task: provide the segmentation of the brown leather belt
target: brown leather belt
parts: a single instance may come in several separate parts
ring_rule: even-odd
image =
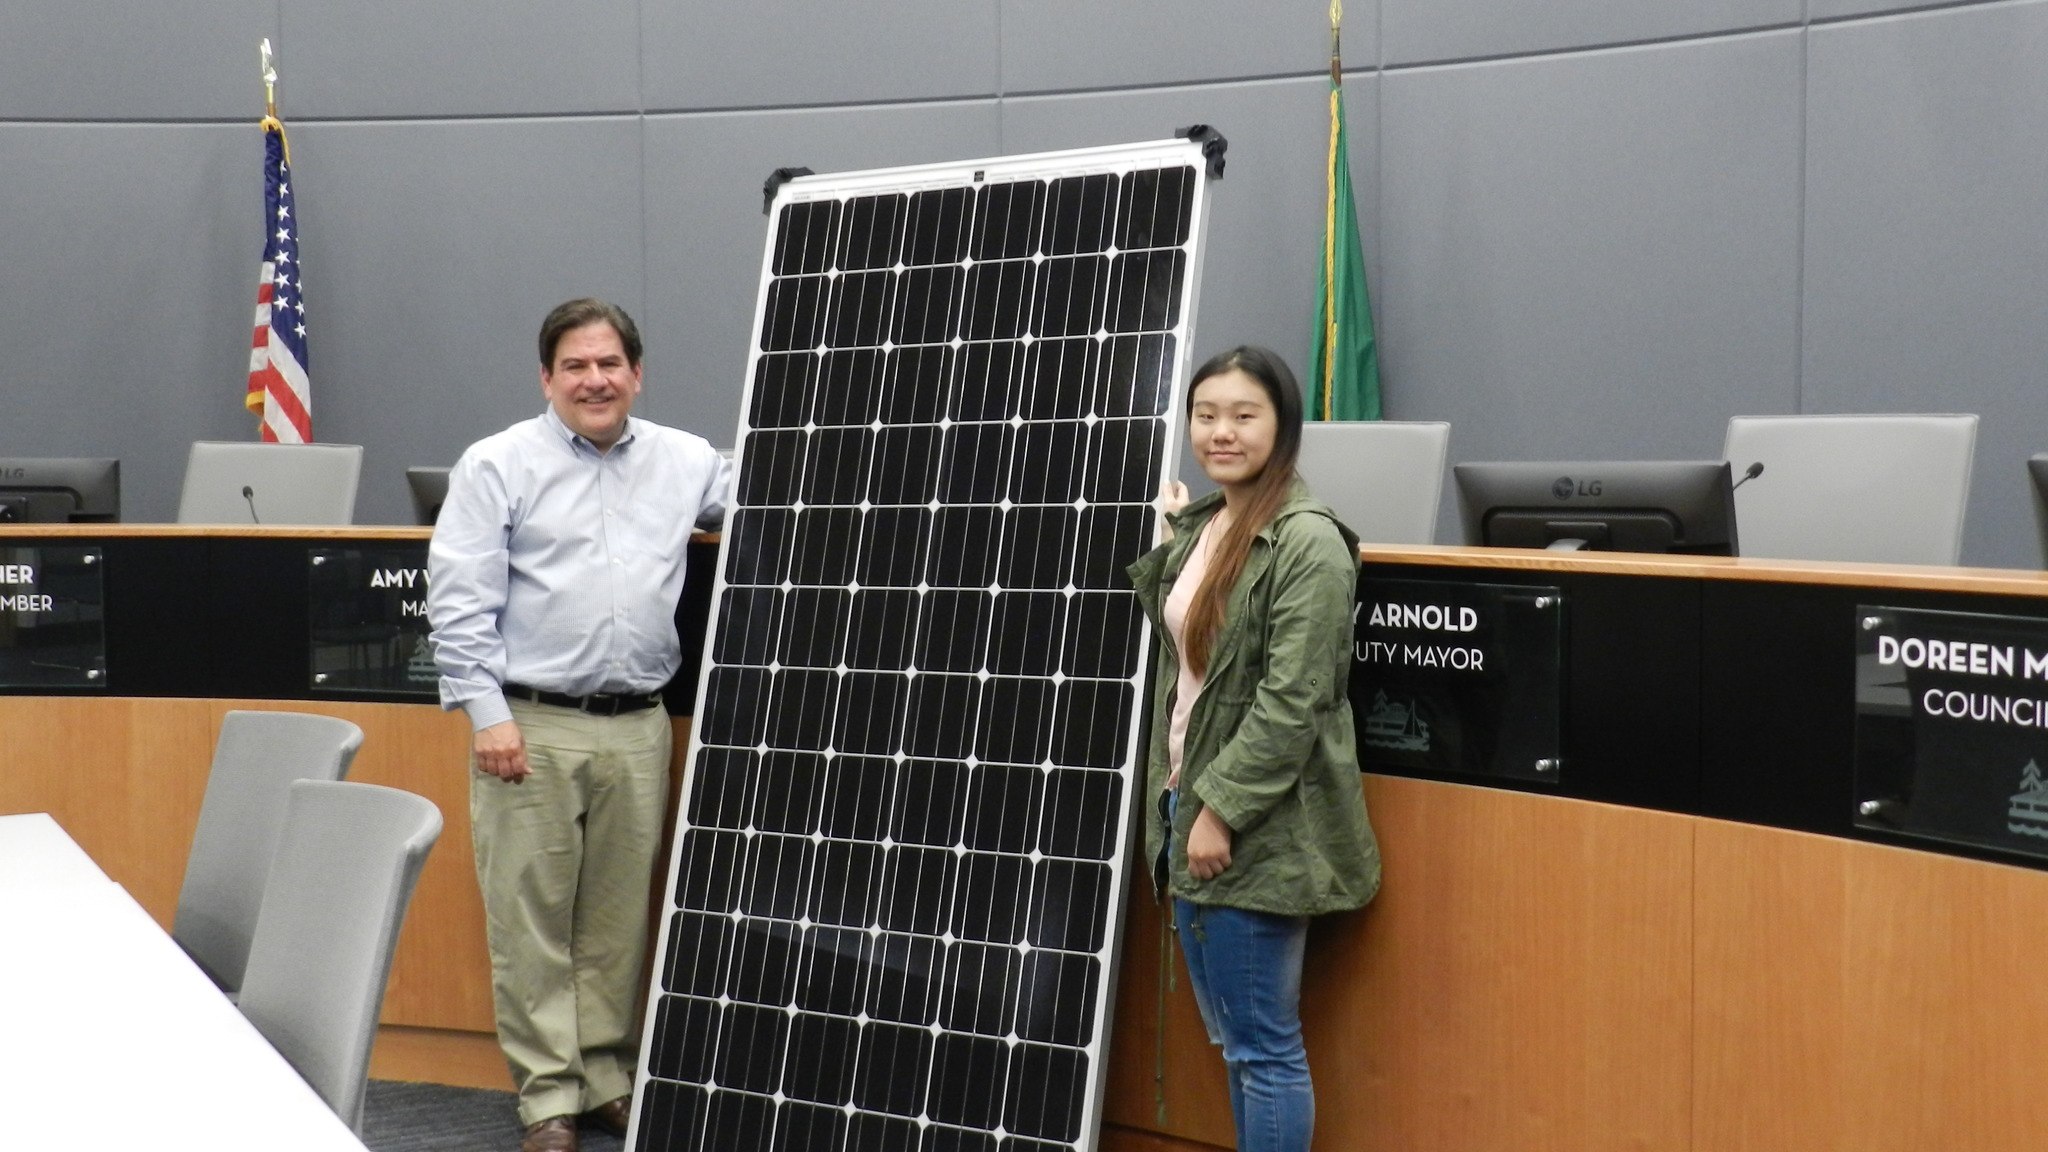
[[[542,690],[523,685],[507,683],[502,688],[506,696],[552,706],[569,708],[600,716],[612,716],[644,710],[658,706],[663,702],[660,693],[642,694],[615,694],[601,693],[579,696]]]

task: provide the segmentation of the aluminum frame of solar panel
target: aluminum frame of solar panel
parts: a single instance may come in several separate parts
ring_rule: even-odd
[[[630,1146],[645,1152],[758,1147],[780,1151],[1052,1152],[1095,1147],[1142,761],[1140,724],[1150,631],[1121,572],[1155,537],[1151,497],[1173,468],[1198,295],[1209,179],[1199,145],[1177,140],[795,180],[774,195],[739,429],[734,509],[723,541],[642,1045]]]

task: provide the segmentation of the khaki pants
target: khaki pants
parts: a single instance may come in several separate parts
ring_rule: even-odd
[[[659,707],[610,718],[515,700],[510,705],[524,738],[531,774],[516,785],[471,770],[472,837],[485,910],[499,1040],[517,1083],[521,1123],[580,1113],[630,1093],[639,1035],[634,1016],[648,934],[648,899],[667,796],[672,731],[666,711]]]

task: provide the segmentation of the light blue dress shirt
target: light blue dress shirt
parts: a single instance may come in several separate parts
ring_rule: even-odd
[[[506,682],[575,695],[653,692],[678,670],[681,647],[673,619],[685,575],[686,545],[695,527],[717,527],[725,513],[731,466],[704,438],[632,417],[620,439],[607,454],[568,429],[552,410],[471,445],[454,467],[430,546],[428,608],[442,707],[464,709],[476,730],[511,719],[502,687]]]

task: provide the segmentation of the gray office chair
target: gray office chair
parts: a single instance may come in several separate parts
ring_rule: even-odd
[[[1738,416],[1729,421],[1723,453],[1738,478],[1756,462],[1764,469],[1735,490],[1737,521],[1742,555],[1752,557],[1954,565],[1960,557],[1978,418],[1970,414]]]
[[[1443,422],[1317,422],[1305,423],[1297,470],[1315,494],[1368,544],[1428,544],[1434,540],[1446,465],[1450,426]]]
[[[2037,526],[2037,537],[2040,543],[2044,567],[2048,567],[2048,453],[2041,453],[2028,458],[2028,468],[2032,482],[2033,503]]]
[[[190,447],[177,516],[180,524],[347,525],[352,524],[364,449],[359,445],[196,441]]]
[[[253,939],[239,1006],[243,1013],[344,1121],[360,1134],[369,1061],[396,942],[416,881],[444,823],[438,809],[424,798],[392,788],[351,782],[299,781],[291,785],[286,817]]]
[[[441,509],[447,498],[451,467],[414,466],[406,468],[406,476],[417,525],[428,526],[436,524]]]
[[[299,779],[338,780],[345,776],[364,738],[358,726],[338,718],[300,713],[238,710],[226,713],[217,743],[174,919],[173,938],[232,997],[240,987],[259,908],[284,819],[289,785]]]

